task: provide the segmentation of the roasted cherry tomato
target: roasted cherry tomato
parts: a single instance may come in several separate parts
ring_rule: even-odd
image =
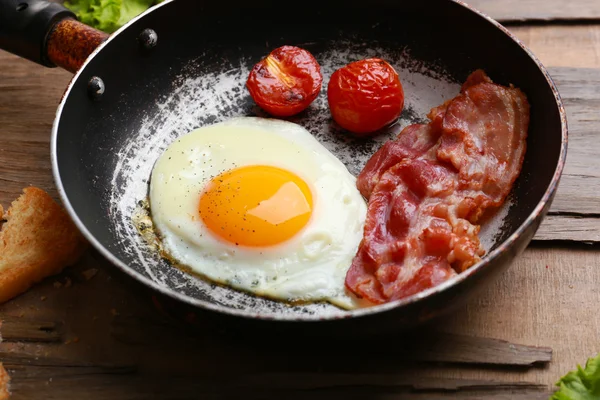
[[[274,116],[285,117],[294,115],[304,110],[313,102],[320,92],[322,84],[322,76],[320,66],[312,54],[305,50],[294,46],[282,46],[272,51],[269,55],[254,66],[248,78],[246,85],[254,101],[263,109]]]
[[[398,75],[392,66],[382,59],[372,58],[351,63],[337,70],[332,74],[328,87],[328,100],[331,113],[335,121],[343,128],[360,136],[365,136],[378,130],[395,121],[401,113],[404,105],[404,92]]]

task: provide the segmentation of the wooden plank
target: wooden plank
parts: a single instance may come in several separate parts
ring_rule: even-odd
[[[59,328],[59,324],[55,322],[26,320],[14,318],[9,318],[0,322],[0,341],[9,342],[62,342],[62,335]]]
[[[362,398],[395,399],[420,398],[435,399],[458,398],[463,399],[488,398],[493,400],[508,399],[528,399],[547,398],[550,392],[543,386],[526,382],[514,382],[450,379],[408,381],[401,376],[380,374],[363,375],[349,374],[330,377],[324,374],[278,375],[251,375],[226,377],[200,376],[193,379],[170,376],[108,375],[79,374],[75,371],[65,370],[57,371],[51,376],[44,370],[31,368],[26,371],[13,371],[14,380],[11,386],[16,398],[35,398],[36,391],[41,390],[35,383],[41,375],[47,383],[44,391],[45,399],[71,399],[90,398],[90,392],[95,398],[116,400],[161,399],[166,398],[175,400],[194,399],[227,399],[231,398],[258,399],[308,398],[315,399],[348,398],[353,399]]]
[[[267,374],[253,374],[243,375],[231,380],[229,384],[240,389],[245,388],[249,389],[260,388],[264,382],[269,382],[269,389],[275,390],[279,389],[308,390],[342,387],[358,387],[362,386],[381,387],[400,387],[418,391],[429,391],[433,390],[444,391],[450,391],[467,390],[477,388],[491,388],[495,390],[508,389],[545,389],[544,385],[527,382],[513,382],[491,381],[444,378],[434,380],[430,379],[407,379],[403,376],[398,374],[334,374],[302,373],[293,375],[281,373],[269,373]]]
[[[600,119],[597,111],[600,106],[600,98],[598,85],[600,62],[600,25],[555,25],[551,26],[517,26],[509,29],[528,46],[545,65],[552,66],[566,67],[570,66],[585,67],[590,69],[577,69],[576,73],[570,68],[550,68],[551,73],[558,86],[567,111],[570,131],[568,159],[558,193],[553,203],[550,216],[543,223],[535,238],[537,240],[578,240],[590,242],[600,242],[599,225],[600,202],[596,193],[600,193],[600,161],[597,156],[600,152],[600,133],[598,127]],[[574,214],[586,214],[586,218],[582,218]]]
[[[596,0],[580,0],[572,1],[550,0],[543,1],[535,0],[467,0],[466,2],[495,19],[504,22],[519,22],[537,20],[547,21],[552,20],[593,20],[600,19],[600,3]]]
[[[595,243],[600,242],[600,218],[596,217],[568,216],[562,215],[548,215],[543,222],[535,236],[535,240],[542,241],[577,241],[591,243]]]
[[[551,68],[550,72],[558,87],[568,115],[569,133],[569,149],[561,183],[550,212],[559,213],[592,214],[600,215],[600,156],[600,115],[597,111],[600,106],[600,69]],[[569,222],[578,222],[570,218]],[[579,231],[586,230],[583,226]],[[567,236],[566,239],[576,239]]]
[[[94,370],[58,365],[53,368],[46,368],[35,365],[31,366],[14,365],[9,362],[5,365],[13,374],[22,380],[43,379],[53,378],[53,380],[74,378],[80,379],[88,375],[98,375],[101,379],[110,381],[112,376],[119,379],[123,376],[142,382],[146,379],[148,387],[150,382],[178,380],[193,394],[197,389],[215,391],[223,390],[225,385],[231,391],[280,390],[292,391],[299,390],[317,390],[364,386],[417,391],[460,391],[477,389],[498,390],[542,390],[547,389],[545,385],[526,381],[509,381],[445,378],[432,379],[428,378],[408,377],[400,373],[329,373],[325,374],[316,372],[308,373],[246,373],[233,376],[225,376],[214,374],[210,374],[198,377],[192,381],[185,377],[178,378],[172,374],[166,373],[162,376],[144,375],[133,369],[102,369],[97,366]]]
[[[51,176],[51,168],[49,154],[50,131],[58,103],[72,75],[62,70],[44,68],[7,53],[0,51],[0,123],[0,203],[6,205],[17,197],[24,186],[34,184],[56,196],[57,194]]]
[[[410,349],[405,349],[398,354],[398,359],[403,361],[432,362],[441,362],[463,364],[479,364],[513,366],[531,366],[548,363],[552,360],[552,349],[547,347],[526,346],[492,338],[453,334],[437,332],[431,335],[420,333],[420,338],[414,338],[415,347]]]
[[[600,68],[600,24],[581,25],[553,24],[554,25],[514,26],[509,27],[510,31],[518,37],[546,66],[563,67]],[[500,5],[504,2],[496,2]],[[570,3],[564,1],[565,5]]]
[[[95,363],[82,359],[76,360],[53,357],[43,357],[36,353],[25,351],[0,351],[0,358],[7,368],[12,369],[16,367],[35,367],[68,368],[74,370],[80,370],[80,373],[104,373],[109,374],[132,373],[138,369],[132,365],[122,365],[106,363]]]
[[[255,372],[258,364],[242,362],[245,367],[238,373],[236,367],[229,367],[230,374],[222,374],[219,367],[211,362],[205,373],[198,375],[188,372],[189,376],[182,376],[188,368],[179,351],[176,361],[182,366],[170,365],[155,353],[151,355],[154,364],[160,359],[159,373],[144,374],[145,367],[90,362],[84,359],[74,359],[70,356],[60,358],[46,355],[52,348],[41,349],[37,346],[10,346],[9,351],[0,351],[0,357],[8,367],[13,377],[12,389],[18,398],[26,398],[40,389],[38,382],[52,383],[46,387],[45,393],[48,399],[88,398],[92,390],[96,398],[127,399],[165,398],[176,399],[211,398],[234,398],[251,393],[259,398],[287,398],[311,392],[311,397],[364,395],[376,392],[391,398],[404,398],[409,394],[425,393],[443,398],[450,392],[484,395],[492,399],[504,399],[508,394],[522,398],[538,398],[533,396],[549,393],[545,385],[533,382],[450,378],[425,379],[416,374],[406,374],[404,369],[393,373],[373,373],[372,367],[365,368],[372,373],[359,372],[333,373],[313,372],[315,359],[288,352],[285,357],[293,359],[293,372],[271,372],[269,367],[262,373]],[[194,352],[193,343],[199,339],[188,337],[174,330],[169,333],[164,330],[156,331],[139,319],[124,319],[117,315],[112,323],[134,327],[133,321],[142,322],[137,325],[140,332],[144,332],[154,339],[160,336],[166,346],[173,346],[175,336],[179,348],[183,340],[186,350]],[[280,350],[267,351],[261,358],[278,370],[287,370],[282,366]],[[150,353],[158,341],[154,340],[142,347],[139,342],[133,345],[139,353]],[[228,365],[228,354],[219,344],[221,340],[212,341],[212,346],[217,345],[223,365]],[[193,358],[204,359],[208,356],[204,349],[198,349]],[[449,335],[448,347],[454,347],[453,337],[463,337],[462,341],[469,343],[462,335]],[[239,362],[241,341],[234,348]],[[377,356],[372,362],[363,359],[369,366],[376,365]],[[331,353],[325,352],[320,356],[331,357]],[[394,353],[390,359],[400,362]],[[344,360],[336,360],[334,364],[339,365]],[[462,346],[462,350],[469,351],[469,347]],[[347,362],[352,363],[353,355]]]
[[[465,309],[449,318],[445,329],[457,333],[468,333],[487,336],[502,332],[502,338],[509,340],[519,339],[520,343],[552,347],[554,356],[547,369],[531,369],[523,373],[509,374],[505,379],[521,379],[536,382],[542,381],[552,386],[558,378],[576,367],[577,363],[584,364],[587,359],[600,353],[600,320],[591,315],[588,308],[600,303],[600,253],[597,246],[586,246],[576,250],[557,249],[548,245],[531,246],[498,281],[488,287],[481,296],[473,300]],[[475,376],[498,376],[493,373],[477,373]]]
[[[442,363],[499,366],[525,367],[538,366],[552,361],[552,348],[529,346],[492,338],[453,334],[436,331],[430,334],[419,333],[418,337],[408,337],[404,339],[415,344],[409,347],[387,348],[374,348],[363,360],[377,362],[378,357],[384,356],[391,357],[398,363],[414,362],[425,363]],[[141,346],[151,346],[162,337],[168,337],[174,335],[179,328],[165,320],[158,321],[131,317],[115,316],[111,328],[111,333],[117,341],[130,345]],[[327,352],[341,362],[353,363],[355,355],[347,353],[347,348],[352,344],[340,339],[338,343],[332,344],[327,344]],[[305,362],[310,363],[303,354],[308,350],[300,343],[288,354],[299,365]],[[190,346],[197,339],[191,337]],[[274,338],[273,346],[277,346]]]
[[[589,175],[581,175],[574,171],[578,169],[576,163],[566,163],[557,193],[550,210],[550,215],[554,214],[557,218],[565,218],[565,222],[577,224],[572,228],[578,232],[573,232],[574,236],[570,235],[562,238],[566,240],[580,240],[597,241],[594,232],[588,230],[598,225],[597,222],[584,220],[579,218],[575,219],[568,216],[571,214],[582,216],[585,218],[593,218],[597,217],[600,210],[600,200],[597,195],[600,185],[600,179],[595,172]],[[569,151],[573,153],[583,153],[586,149],[575,147],[578,146],[574,137],[569,146]],[[590,166],[596,166],[600,163],[593,157],[587,158],[590,162]],[[569,153],[567,157],[568,161],[577,157]],[[599,146],[593,144],[590,148],[594,149]],[[561,232],[555,232],[557,236]],[[566,232],[563,228],[562,233]],[[551,229],[550,225],[547,229]]]

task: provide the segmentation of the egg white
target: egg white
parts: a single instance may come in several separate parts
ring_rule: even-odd
[[[308,302],[325,300],[347,309],[358,308],[359,302],[344,286],[345,276],[362,238],[366,212],[366,203],[356,188],[355,179],[342,163],[301,126],[285,121],[252,117],[241,117],[198,129],[178,139],[170,145],[157,161],[152,172],[150,188],[150,204],[152,218],[166,252],[179,263],[197,273],[217,282],[273,299]],[[198,208],[201,193],[212,178],[226,171],[247,165],[269,165],[285,169],[301,177],[310,187],[313,194],[313,212],[307,225],[291,239],[278,245],[258,248],[238,246],[218,238],[203,224]]]

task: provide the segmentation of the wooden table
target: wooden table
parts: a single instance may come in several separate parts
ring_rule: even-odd
[[[412,345],[419,351],[350,355],[328,341],[312,340],[310,348],[296,351],[260,347],[223,335],[207,322],[204,332],[191,333],[157,312],[148,296],[140,295],[138,287],[91,250],[80,263],[0,308],[1,330],[0,358],[12,376],[13,399],[184,399],[238,397],[285,398],[335,398],[436,399],[547,399],[558,377],[600,351],[600,246],[600,69],[600,2],[596,0],[471,0],[474,5],[505,23],[546,65],[557,82],[569,113],[570,147],[565,174],[553,208],[531,246],[506,274],[460,311],[438,324],[435,331]],[[50,168],[49,134],[56,107],[71,76],[66,72],[38,67],[0,51],[0,203],[7,205],[30,183],[47,190],[57,199]]]

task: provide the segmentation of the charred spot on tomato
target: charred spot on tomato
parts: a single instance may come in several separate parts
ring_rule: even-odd
[[[286,117],[297,114],[308,107],[320,92],[322,84],[322,78],[320,66],[312,54],[302,48],[291,46],[283,46],[276,49],[256,64],[250,73],[246,85],[252,98],[261,108],[273,116]]]
[[[271,74],[267,67],[263,65],[260,65],[257,69],[257,74],[264,78],[272,76],[271,75]]]
[[[302,101],[305,99],[304,98],[303,94],[298,91],[295,91],[291,90],[287,92],[284,94],[286,101],[293,102]]]

